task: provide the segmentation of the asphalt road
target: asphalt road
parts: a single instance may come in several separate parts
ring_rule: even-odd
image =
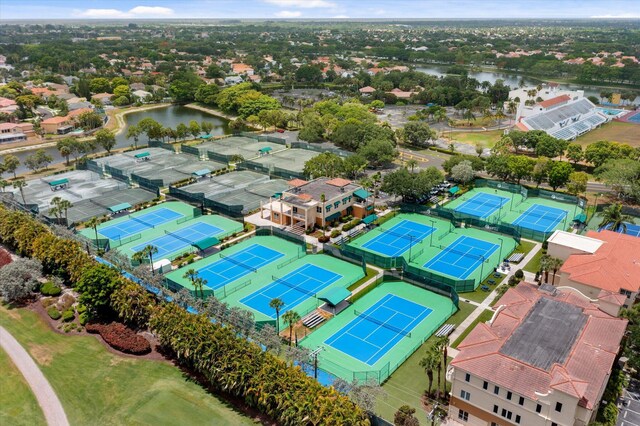
[[[636,381],[624,391],[624,399],[629,401],[627,406],[622,405],[619,409],[619,413],[616,426],[640,426],[640,384]]]

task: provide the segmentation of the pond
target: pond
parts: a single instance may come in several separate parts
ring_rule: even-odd
[[[169,107],[153,109],[146,111],[133,112],[124,116],[126,123],[125,127],[116,135],[116,139],[117,147],[126,147],[132,145],[133,139],[126,139],[127,130],[130,125],[135,125],[143,119],[149,117],[159,122],[165,127],[170,127],[174,129],[181,123],[187,124],[192,120],[196,120],[199,124],[206,121],[214,125],[211,135],[217,136],[231,133],[228,124],[228,120],[210,114],[205,112],[181,106],[175,105]],[[146,135],[140,135],[140,143],[146,143]]]
[[[498,70],[492,71],[483,70],[481,71],[469,71],[468,75],[480,82],[487,81],[493,84],[499,79],[503,80],[505,85],[507,85],[514,89],[519,87],[520,80],[523,80],[526,86],[535,86],[541,83],[541,80],[515,73],[506,73]],[[560,89],[569,90],[584,90],[585,96],[594,96],[600,99],[599,92],[605,89],[594,86],[560,83],[559,85]],[[448,66],[438,65],[423,66],[416,67],[416,71],[439,77],[447,75]],[[640,102],[640,96],[635,99],[636,103]],[[619,89],[622,91],[627,91],[627,89]]]
[[[189,121],[194,120],[201,124],[204,121],[211,122],[214,126],[211,134],[215,136],[232,133],[228,126],[228,120],[210,114],[205,112],[181,106],[174,105],[166,107],[143,111],[133,112],[124,116],[125,126],[116,136],[116,148],[130,147],[134,140],[126,138],[128,126],[136,124],[144,118],[150,117],[159,122],[165,127],[176,128],[178,124],[183,123],[188,125]],[[24,164],[25,159],[35,151],[32,150],[15,153],[21,163],[16,173],[22,173],[28,171]],[[53,157],[53,164],[63,162],[64,158],[60,155],[58,150],[53,146],[44,150]],[[141,135],[139,139],[139,144],[147,144],[147,139],[145,135]],[[99,148],[96,152],[103,152]]]

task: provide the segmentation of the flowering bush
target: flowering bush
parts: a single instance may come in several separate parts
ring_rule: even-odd
[[[97,333],[113,348],[125,353],[140,355],[148,353],[151,351],[150,343],[143,337],[137,334],[131,329],[121,323],[113,322],[109,324],[90,323],[85,326],[88,333]]]
[[[9,252],[3,249],[0,249],[0,268],[12,262],[12,260],[11,256]]]

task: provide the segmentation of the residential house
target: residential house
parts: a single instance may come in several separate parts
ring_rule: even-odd
[[[489,322],[478,324],[458,346],[458,353],[450,364],[446,377],[452,384],[448,416],[463,425],[484,426],[494,425],[551,426],[586,426],[594,421],[628,322],[605,313],[587,298],[575,292],[558,289],[546,284],[539,287],[533,284],[521,283],[506,292],[498,303],[498,308]]]
[[[41,127],[46,134],[67,134],[73,130],[73,119],[68,116],[55,116],[44,120],[40,123]]]
[[[149,99],[153,96],[150,92],[143,90],[136,90],[132,92],[133,96],[143,102]]]
[[[240,75],[244,74],[249,76],[254,74],[254,69],[249,65],[242,63],[236,63],[232,64],[232,73]]]
[[[262,213],[267,212],[271,221],[278,224],[288,226],[302,230],[324,225],[347,215],[351,215],[358,218],[363,218],[373,213],[374,209],[373,196],[359,185],[349,180],[338,178],[329,178],[323,177],[308,182],[298,179],[289,182],[292,188],[275,197],[271,197],[269,203],[261,207]]]
[[[359,89],[359,92],[364,95],[369,95],[375,92],[376,90],[376,89],[370,86],[366,86]]]
[[[9,143],[23,141],[27,140],[27,135],[23,131],[23,130],[18,124],[14,123],[0,123],[0,144],[5,143]]]
[[[111,99],[113,95],[109,93],[104,92],[106,93],[99,93],[92,96],[92,99],[97,100],[98,100],[104,105],[111,105]]]

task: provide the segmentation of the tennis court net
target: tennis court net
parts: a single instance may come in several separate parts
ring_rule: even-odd
[[[165,234],[185,242],[191,245],[195,242],[187,238],[181,236],[175,233],[165,230]]]
[[[407,337],[411,337],[411,333],[409,332],[389,324],[384,321],[379,320],[364,313],[354,310],[354,314],[358,317],[366,320],[386,328],[397,333]]]
[[[458,254],[463,257],[469,257],[484,261],[488,261],[490,259],[489,258],[482,255],[478,255],[467,252],[463,252],[459,250],[457,250],[448,246],[444,246],[440,245],[438,247],[442,250]]]
[[[315,297],[316,293],[305,289],[300,287],[299,285],[295,285],[275,276],[272,276],[273,281],[284,285],[295,290],[308,295],[308,296]]]
[[[132,216],[133,215],[129,215],[128,218],[129,219],[130,219],[151,228],[155,228],[155,225],[153,225],[149,223],[137,218]]]
[[[538,218],[545,218],[551,220],[563,220],[567,215],[566,211],[565,213],[559,214],[552,212],[539,212],[528,210],[518,210],[519,213]]]
[[[398,238],[402,238],[410,241],[414,241],[418,242],[426,236],[422,233],[419,233],[419,235],[414,235],[410,233],[407,233],[403,234],[394,232],[389,230],[381,229],[379,227],[373,229],[380,233],[394,236]]]
[[[234,255],[228,256],[221,253],[220,254],[220,258],[228,261],[237,265],[245,268],[253,272],[257,272],[257,269],[248,265],[245,264],[237,260],[232,257]]]

